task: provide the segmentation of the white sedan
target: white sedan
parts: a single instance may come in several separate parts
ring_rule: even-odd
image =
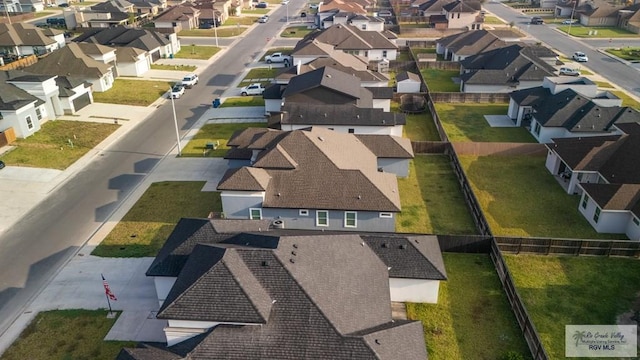
[[[172,87],[170,95],[172,99],[177,99],[184,95],[185,89],[185,87],[181,84],[177,84]]]
[[[579,52],[575,52],[572,57],[573,59],[574,60],[578,62],[588,62],[588,58],[586,54],[578,51]]]

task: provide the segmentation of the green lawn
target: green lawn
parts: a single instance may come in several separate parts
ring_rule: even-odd
[[[12,144],[16,148],[0,156],[0,160],[4,161],[7,165],[48,168],[63,170],[72,164],[115,131],[120,125],[88,122],[56,120],[46,122],[38,132],[25,139],[19,139]]]
[[[211,46],[189,45],[182,45],[181,49],[178,53],[174,55],[175,58],[188,59],[207,60],[213,56],[221,50],[219,47]]]
[[[306,26],[296,26],[294,27],[289,27],[283,30],[280,36],[284,38],[302,38],[314,30],[310,29]]]
[[[398,183],[402,207],[402,212],[396,217],[396,232],[447,234],[477,234],[476,229],[463,197],[460,187],[451,167],[448,156],[444,155],[417,155],[410,168],[410,176],[406,178],[399,178]]]
[[[486,360],[519,359],[505,357],[509,352],[521,354],[521,359],[531,359],[529,351],[512,312],[488,254],[465,254],[443,253],[448,279],[441,283],[438,304],[419,304],[407,303],[407,313],[410,319],[422,320],[424,328],[429,360]]]
[[[596,83],[599,89],[600,88],[615,88],[610,83],[603,81],[594,81],[594,83]]]
[[[570,35],[578,37],[597,38],[607,38],[630,37],[638,37],[638,34],[619,28],[611,27],[591,27],[579,25],[572,25],[570,29]],[[565,33],[569,33],[569,25],[556,27],[557,29]],[[597,35],[589,35],[589,31],[597,31]]]
[[[254,24],[258,19],[258,17],[254,16],[244,16],[242,17],[229,17],[223,24],[223,26],[235,26],[242,25],[249,26]]]
[[[578,324],[616,324],[616,317],[628,311],[640,311],[640,262],[636,259],[580,257],[562,257],[523,255],[506,255],[505,259],[514,279],[517,288],[551,359],[564,358],[565,344],[565,325]]]
[[[249,71],[249,72],[242,81],[243,82],[247,82],[252,80],[253,79],[270,79],[274,78],[277,73],[280,69],[274,68],[254,68]]]
[[[626,47],[624,48],[607,49],[606,52],[628,61],[640,61],[640,48],[636,47]]]
[[[116,79],[113,84],[112,88],[105,92],[93,92],[94,102],[142,106],[148,106],[167,93],[173,84],[172,82],[160,81],[132,80],[122,79]]]
[[[491,127],[483,115],[507,115],[508,104],[460,104],[436,103],[434,105],[449,139],[453,142],[510,142],[531,143],[536,141],[524,127]]]
[[[630,97],[626,92],[622,91],[612,91],[610,92],[614,94],[617,96],[622,99],[622,106],[627,106],[640,110],[640,103],[636,100],[635,99]]]
[[[183,71],[194,71],[198,68],[196,66],[188,65],[177,65],[157,64],[151,64],[151,69],[158,70],[162,70]]]
[[[437,129],[430,113],[428,111],[421,114],[406,114],[406,123],[404,127],[403,136],[408,138],[413,141],[441,141]],[[395,101],[391,101],[391,112],[400,112],[399,103]]]
[[[506,24],[505,22],[498,18],[494,16],[489,15],[484,17],[484,24],[497,25],[502,25]]]
[[[409,51],[398,51],[396,59],[396,61],[413,61],[413,59]]]
[[[41,12],[37,12],[34,14],[34,18],[38,18],[48,16],[55,14],[54,12],[48,11],[39,11]]]
[[[102,341],[115,322],[117,318],[107,318],[107,310],[58,310],[39,313],[16,340],[0,358],[4,360],[15,360],[86,359],[114,359],[123,347],[134,347],[136,342],[108,341]]]
[[[230,123],[228,124],[208,124],[203,126],[184,148],[182,154],[183,157],[201,157],[205,156],[210,157],[223,157],[229,148],[226,145],[228,140],[234,132],[251,127],[266,127],[266,123]],[[216,150],[206,150],[206,143],[214,143],[219,142],[219,145]]]
[[[268,8],[267,9],[261,8],[256,8],[254,9],[243,9],[242,12],[244,14],[254,14],[263,15],[268,13],[272,10]]]
[[[210,212],[222,212],[220,194],[216,192],[201,192],[205,182],[193,182],[165,182],[153,183],[136,203],[116,226],[94,250],[91,255],[106,257],[141,257],[156,256],[158,252],[181,217],[207,217]]]
[[[245,31],[247,30],[247,27],[227,26],[229,27],[221,27],[209,29],[198,29],[184,30],[180,31],[179,36],[183,36],[188,37],[188,36],[197,37],[210,37],[212,38],[216,36],[221,37],[232,37],[241,35]]]
[[[421,73],[425,82],[430,92],[460,92],[460,85],[453,82],[452,77],[459,77],[460,73],[456,70],[423,69],[420,69]]]
[[[221,108],[231,107],[254,106],[264,106],[265,104],[264,99],[260,96],[245,96],[243,97],[232,97],[228,98],[222,103]]]
[[[526,156],[460,156],[461,163],[494,235],[501,236],[547,237],[597,239],[605,239],[620,238],[620,235],[598,234],[578,211],[579,196],[567,194],[545,167],[545,156]]]

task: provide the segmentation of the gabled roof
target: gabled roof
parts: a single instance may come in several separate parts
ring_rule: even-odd
[[[112,65],[108,65],[95,60],[84,53],[81,47],[75,43],[71,43],[66,46],[53,52],[42,58],[36,63],[26,68],[26,71],[42,74],[91,78],[95,79],[100,78],[111,71]]]
[[[73,89],[79,86],[84,86],[84,88],[90,88],[91,84],[75,77],[69,76],[56,76],[56,84],[59,89],[59,97],[70,97],[76,94]]]
[[[631,212],[638,217],[640,217],[640,184],[608,184],[584,183],[580,185],[585,191],[598,205],[602,210],[626,210]]]
[[[126,12],[127,9],[132,8],[133,4],[125,0],[111,0],[103,2],[91,6],[91,10],[99,12]]]
[[[379,158],[389,158],[412,159],[414,155],[410,140],[406,138],[388,135],[374,135],[358,134],[357,137],[365,146]]]
[[[299,66],[299,74],[297,65],[284,69],[275,76],[276,80],[285,81],[298,75],[324,67],[330,67],[340,71],[357,77],[363,82],[387,82],[388,78],[383,74],[366,69],[366,65],[364,68],[357,70],[357,68],[361,68],[358,63],[352,62],[351,64],[356,66],[356,68],[344,65],[338,62],[332,57],[320,57],[310,62]],[[351,56],[350,54],[343,53],[344,55]],[[361,64],[364,63],[357,61]]]
[[[170,42],[165,35],[157,32],[144,29],[139,29],[129,28],[122,26],[117,26],[104,29],[93,29],[84,33],[72,41],[77,42],[90,42],[108,46],[127,47],[133,47],[148,51],[155,50],[156,48],[170,44]]]
[[[262,166],[258,169],[271,176],[266,186],[256,186],[257,180],[248,176],[249,167],[228,170],[218,186],[218,190],[255,191],[265,191],[262,208],[287,208],[302,209],[309,208],[335,210],[385,211],[396,212],[400,211],[400,204],[396,178],[394,174],[377,172],[377,158],[365,145],[352,134],[344,134],[321,128],[314,127],[310,129],[279,132],[281,136],[265,138],[265,134],[274,133],[273,131],[265,133],[246,147],[261,150],[254,164]],[[284,153],[290,164],[296,164],[294,169],[283,169],[282,160]],[[280,161],[268,161],[263,159],[276,159]],[[279,155],[274,157],[273,151]]]
[[[315,39],[321,42],[333,45],[336,49],[345,50],[397,49],[397,46],[381,33],[377,31],[367,31],[361,30],[354,26],[341,24],[336,24],[327,28],[309,33],[302,41],[307,42]]]
[[[487,50],[498,48],[506,46],[506,43],[489,31],[485,30],[474,30],[448,36],[437,40],[437,42],[457,55],[474,55]]]
[[[622,7],[616,7],[611,5],[605,1],[597,0],[592,0],[594,1],[584,3],[580,2],[580,5],[576,8],[576,12],[584,14],[590,17],[596,18],[607,17],[617,17],[617,11]]]
[[[285,103],[281,114],[273,115],[278,118],[280,124],[295,125],[325,125],[329,126],[334,125],[373,126],[393,126],[406,124],[406,118],[405,114],[392,112],[386,112],[378,108],[360,108],[352,104],[346,105],[323,105],[303,103]]]
[[[232,190],[255,191],[266,191],[271,178],[265,170],[260,168],[245,167],[228,170],[218,184],[218,190]]]
[[[147,52],[144,50],[132,47],[118,47],[116,53],[116,58],[119,63],[127,63],[134,62],[138,61],[140,56]]]
[[[285,89],[282,95],[285,98],[294,94],[305,92],[311,89],[319,87],[324,87],[356,99],[360,98],[361,90],[360,82],[358,78],[342,72],[331,67],[326,66],[294,77],[293,77]]]
[[[416,82],[421,82],[420,76],[416,74],[411,72],[405,71],[400,71],[396,76],[396,81],[399,82],[407,80],[410,80]]]
[[[153,20],[158,21],[184,21],[195,18],[201,11],[193,7],[181,5],[177,5],[168,9],[159,15]]]
[[[345,12],[350,12],[360,14],[366,14],[366,11],[362,5],[354,1],[333,0],[329,0],[321,3],[318,12],[325,12],[335,10]]]
[[[48,36],[39,28],[27,23],[20,23],[12,24],[0,23],[0,47],[27,46],[46,46],[56,44],[56,41],[52,38]]]
[[[450,0],[419,0],[413,3],[423,11],[430,13],[440,13],[444,10],[444,6],[445,6],[453,1]]]
[[[267,316],[266,323],[259,326],[221,324],[202,334],[175,346],[164,348],[141,345],[138,349],[122,351],[117,359],[147,359],[153,355],[157,359],[348,359],[425,359],[427,355],[421,323],[410,321],[392,321],[391,316],[387,265],[357,234],[341,235],[321,234],[312,236],[296,235],[281,235],[276,248],[263,248],[257,240],[254,245],[236,246],[227,244],[195,246],[190,257],[197,257],[200,261],[189,259],[173,286],[187,289],[176,297],[184,301],[200,302],[202,308],[193,308],[194,314],[188,317],[197,319],[200,312],[212,319],[212,308],[230,308],[229,314],[218,313],[224,319],[235,316],[242,319],[254,313],[261,307]],[[209,276],[209,269],[234,267],[235,271],[220,272],[216,280]],[[193,292],[196,287],[215,298],[217,304],[210,304],[211,299]],[[221,290],[230,291],[232,296],[225,297]],[[179,321],[183,317],[170,317]],[[235,324],[242,321],[228,321]]]
[[[457,0],[459,1],[454,1],[450,3],[443,6],[443,10],[450,13],[452,12],[459,13],[473,13],[481,11],[481,3],[478,1],[468,1],[470,0],[465,1]]]
[[[0,81],[0,110],[9,110],[13,111],[18,110],[30,104],[38,104],[41,100],[16,86],[8,83],[4,81]]]
[[[92,55],[99,56],[107,54],[110,52],[115,52],[116,49],[114,48],[93,43],[77,43],[77,45],[84,54],[88,55]]]

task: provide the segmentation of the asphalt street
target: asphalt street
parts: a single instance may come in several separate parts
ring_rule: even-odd
[[[513,21],[517,27],[556,50],[570,57],[576,51],[582,51],[587,54],[589,61],[583,65],[596,72],[604,78],[639,97],[640,97],[640,71],[628,65],[601,53],[597,51],[595,47],[601,47],[597,45],[589,45],[589,41],[584,41],[567,36],[563,33],[559,32],[549,25],[529,25],[531,17],[500,3],[491,2],[483,5],[487,10],[501,18],[507,22]],[[608,38],[603,40],[608,42]]]
[[[109,218],[132,192],[153,170],[156,164],[176,146],[176,137],[170,101],[164,102],[153,114],[99,155],[88,165],[55,191],[36,208],[26,214],[20,222],[0,236],[0,337],[25,308],[28,303],[53,276]],[[286,7],[280,6],[271,13],[271,21],[251,29],[220,56],[211,66],[201,73],[201,81],[197,88],[186,92],[184,96],[175,102],[180,136],[184,135],[210,106],[213,99],[221,96],[230,85],[235,84],[246,67],[262,55],[264,47],[272,45],[266,39],[273,39],[286,23]],[[294,0],[289,5],[289,12],[299,10],[307,4]]]

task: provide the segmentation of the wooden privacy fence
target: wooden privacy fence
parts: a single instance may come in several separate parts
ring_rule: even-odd
[[[534,360],[548,360],[549,358],[543,346],[539,335],[527,311],[515,286],[515,284],[497,244],[494,238],[491,242],[490,257],[495,266],[496,270],[501,282],[509,303],[529,348],[532,356]]]
[[[17,60],[4,65],[5,66],[0,66],[0,70],[4,71],[6,70],[10,70],[21,69],[31,65],[37,62],[39,60],[38,59],[36,55],[30,55],[21,58]]]
[[[417,67],[420,69],[430,69],[449,70],[453,70],[460,71],[460,65],[458,62],[446,61],[417,61]]]
[[[437,235],[441,251],[445,252],[462,253],[489,253],[491,248],[491,237],[476,235]]]
[[[636,258],[640,258],[640,242],[631,241],[572,239],[542,238],[500,237],[495,238],[498,247],[501,251],[518,254],[523,253],[549,255],[599,256],[631,257]]]
[[[411,141],[411,143],[414,154],[444,154],[449,147],[446,142],[436,141]]]
[[[534,143],[513,143],[497,142],[493,143],[479,142],[457,142],[452,144],[453,148],[456,154],[461,155],[488,156],[486,155],[501,156],[515,156],[519,155],[538,156],[546,156],[547,152],[547,148],[544,144]]]
[[[434,103],[508,103],[510,99],[509,94],[501,93],[467,93],[445,92],[430,92],[431,98]]]

